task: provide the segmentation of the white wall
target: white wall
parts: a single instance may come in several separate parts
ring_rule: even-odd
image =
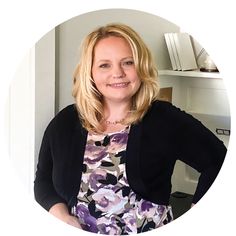
[[[53,29],[48,33],[36,43],[35,48],[35,164],[37,163],[39,150],[41,143],[43,134],[50,120],[54,117],[55,113],[55,59],[56,61],[55,54],[55,29]]]
[[[142,12],[133,10],[121,9],[111,9],[109,10],[101,10],[81,15],[63,23],[57,29],[57,44],[58,54],[57,56],[59,59],[57,64],[58,72],[57,84],[58,83],[56,94],[57,92],[58,105],[57,109],[61,110],[62,108],[71,103],[74,102],[71,95],[72,83],[72,76],[79,57],[79,47],[82,40],[85,36],[95,28],[99,26],[114,22],[119,22],[127,24],[134,28],[142,37],[152,52],[157,63],[158,69],[169,69],[171,65],[165,43],[163,34],[166,32],[179,32],[179,27],[157,16]]]
[[[22,61],[17,70],[11,84],[9,93],[8,112],[8,125],[9,147],[9,154],[11,162],[16,173],[19,177],[20,181],[25,188],[28,193],[32,194],[32,181],[34,174],[34,147],[35,149],[34,136],[35,132],[34,121],[35,116],[34,111],[34,96],[35,92],[34,90],[35,86],[34,81],[34,60],[35,52],[33,47],[25,56]]]
[[[33,184],[35,173],[35,169],[37,161],[39,149],[41,142],[43,133],[50,119],[54,116],[55,98],[55,30],[53,30],[46,35],[26,54],[17,70],[10,86],[7,113],[7,132],[9,144],[9,155],[14,169],[26,191],[33,197]]]

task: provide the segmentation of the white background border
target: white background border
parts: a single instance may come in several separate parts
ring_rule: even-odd
[[[215,183],[196,207],[169,225],[148,234],[169,235],[173,233],[192,236],[201,234],[222,235],[228,231],[227,235],[235,235],[235,190],[236,168],[234,127],[235,123],[235,103],[234,99],[236,74],[235,69],[236,42],[235,15],[233,1],[220,1],[200,0],[196,1],[186,0],[175,1],[171,0],[127,1],[120,0],[115,2],[102,0],[96,1],[85,0],[45,1],[8,0],[0,3],[0,57],[1,67],[0,103],[1,107],[0,124],[1,139],[0,143],[1,151],[0,156],[1,160],[0,167],[0,205],[1,224],[0,231],[1,235],[25,234],[30,235],[75,235],[82,234],[76,229],[66,225],[48,214],[32,200],[21,187],[9,162],[4,131],[5,125],[4,117],[6,99],[8,94],[10,82],[14,75],[16,69],[26,52],[45,34],[57,25],[77,15],[95,10],[113,8],[123,8],[139,10],[154,14],[162,17],[181,27],[182,31],[188,32],[204,46],[212,57],[221,72],[225,82],[231,105],[232,129],[228,154],[222,169]],[[84,231],[82,235],[88,235]]]

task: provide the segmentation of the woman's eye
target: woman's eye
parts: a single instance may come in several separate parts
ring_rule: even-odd
[[[111,66],[109,64],[105,63],[100,65],[99,64],[99,68],[105,68],[103,69],[108,68]]]
[[[123,65],[128,66],[133,65],[135,63],[132,61],[125,61],[123,64]]]

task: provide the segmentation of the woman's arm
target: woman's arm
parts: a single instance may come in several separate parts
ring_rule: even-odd
[[[222,141],[218,139],[214,133],[213,133],[207,128],[199,121],[190,115],[178,109],[174,108],[175,112],[174,118],[178,125],[177,142],[177,147],[179,159],[195,169],[201,173],[198,182],[197,188],[193,197],[193,203],[195,203],[201,199],[202,197],[208,190],[214,181],[218,174],[224,161],[227,150]]]
[[[55,190],[52,180],[52,169],[53,163],[51,154],[50,143],[48,135],[48,130],[46,130],[43,138],[41,146],[39,155],[39,159],[37,167],[36,176],[34,183],[34,188],[35,198],[38,203],[53,215],[64,222],[77,228],[81,228],[77,218],[71,215],[70,214],[67,206],[65,200],[60,197]]]
[[[48,211],[51,207],[57,203],[66,203],[64,199],[59,196],[54,187],[52,179],[52,171],[53,167],[52,154],[50,144],[48,130],[49,132],[48,128],[47,128],[44,134],[40,149],[39,158],[38,162],[37,167],[36,175],[34,183],[34,190],[35,200],[44,208]]]

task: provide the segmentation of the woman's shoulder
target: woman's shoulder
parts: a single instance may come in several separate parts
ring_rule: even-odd
[[[56,114],[55,118],[67,118],[71,117],[78,116],[78,114],[77,109],[75,104],[71,104],[69,105],[68,105],[62,109]]]
[[[78,123],[79,119],[78,111],[77,110],[75,104],[70,104],[58,112],[50,122],[47,129],[54,130],[56,129],[58,131],[64,129],[73,128]]]
[[[75,104],[71,104],[67,106],[62,109],[57,113],[53,119],[56,122],[68,122],[66,121],[72,122],[72,121],[77,119],[78,117],[78,113],[76,107],[76,105]]]
[[[157,100],[153,102],[150,108],[150,111],[153,112],[157,111],[160,112],[168,112],[175,111],[179,111],[181,110],[170,102],[161,100]]]
[[[188,124],[193,125],[197,125],[201,122],[195,118],[190,114],[184,110],[179,107],[178,107],[170,102],[158,100],[158,101],[153,102],[149,112],[153,119],[160,119],[165,121],[166,122],[175,123],[179,125],[182,124],[186,125]]]
[[[158,100],[154,102],[153,102],[150,108],[148,113],[153,117],[155,118],[158,117],[159,119],[170,120],[176,120],[174,121],[180,120],[191,117],[191,116],[181,109],[170,102],[166,101]]]

